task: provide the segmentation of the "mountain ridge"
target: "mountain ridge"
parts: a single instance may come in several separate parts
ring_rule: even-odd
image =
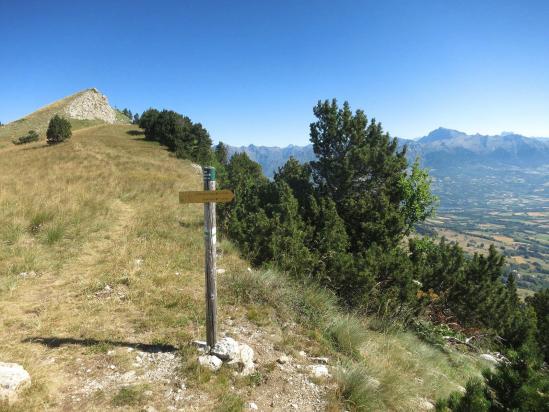
[[[398,138],[400,148],[407,144],[409,161],[413,161],[418,156],[424,166],[435,168],[458,166],[481,162],[488,162],[485,164],[499,167],[518,166],[536,166],[549,164],[549,138],[528,137],[512,132],[508,132],[497,135],[468,134],[454,129],[439,127],[417,140]],[[246,146],[228,146],[230,156],[239,152],[245,152],[253,160],[261,164],[266,175],[272,177],[275,171],[285,163],[289,157],[293,157],[302,162],[307,162],[315,159],[312,144],[301,146],[291,145],[283,147],[273,146],[260,146],[251,144]]]

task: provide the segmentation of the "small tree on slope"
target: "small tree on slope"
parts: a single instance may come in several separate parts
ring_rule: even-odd
[[[66,119],[56,114],[50,121],[48,127],[46,135],[47,135],[47,144],[54,144],[62,142],[67,139],[71,137],[72,134],[70,122]]]

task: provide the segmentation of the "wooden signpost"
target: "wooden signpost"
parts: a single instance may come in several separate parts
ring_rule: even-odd
[[[204,167],[203,171],[204,183],[204,191],[188,191],[179,193],[179,203],[204,203],[204,223],[205,245],[205,278],[206,288],[205,292],[206,302],[206,324],[207,344],[211,349],[215,345],[217,338],[217,314],[216,303],[217,299],[216,284],[216,202],[231,202],[235,195],[229,190],[224,190],[216,191],[216,169],[213,167]]]

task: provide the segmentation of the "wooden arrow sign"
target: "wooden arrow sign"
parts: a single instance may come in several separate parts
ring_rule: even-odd
[[[179,203],[222,203],[231,202],[234,197],[234,193],[229,190],[221,190],[217,191],[191,191],[179,192]]]

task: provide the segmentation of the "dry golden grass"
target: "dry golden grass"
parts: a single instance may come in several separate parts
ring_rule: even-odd
[[[71,384],[74,363],[87,349],[76,344],[56,351],[27,340],[40,337],[155,344],[169,344],[179,347],[202,335],[203,313],[203,264],[202,209],[200,205],[178,205],[178,190],[200,189],[201,177],[188,161],[178,160],[157,145],[127,132],[135,129],[130,126],[100,126],[75,132],[68,142],[50,147],[41,142],[23,146],[8,145],[0,151],[0,360],[22,363],[29,371],[34,381],[32,393],[26,400],[28,409],[36,409],[61,403]],[[220,263],[229,270],[235,266],[245,267],[236,254],[223,258]],[[107,297],[99,293],[108,285],[114,290]]]

